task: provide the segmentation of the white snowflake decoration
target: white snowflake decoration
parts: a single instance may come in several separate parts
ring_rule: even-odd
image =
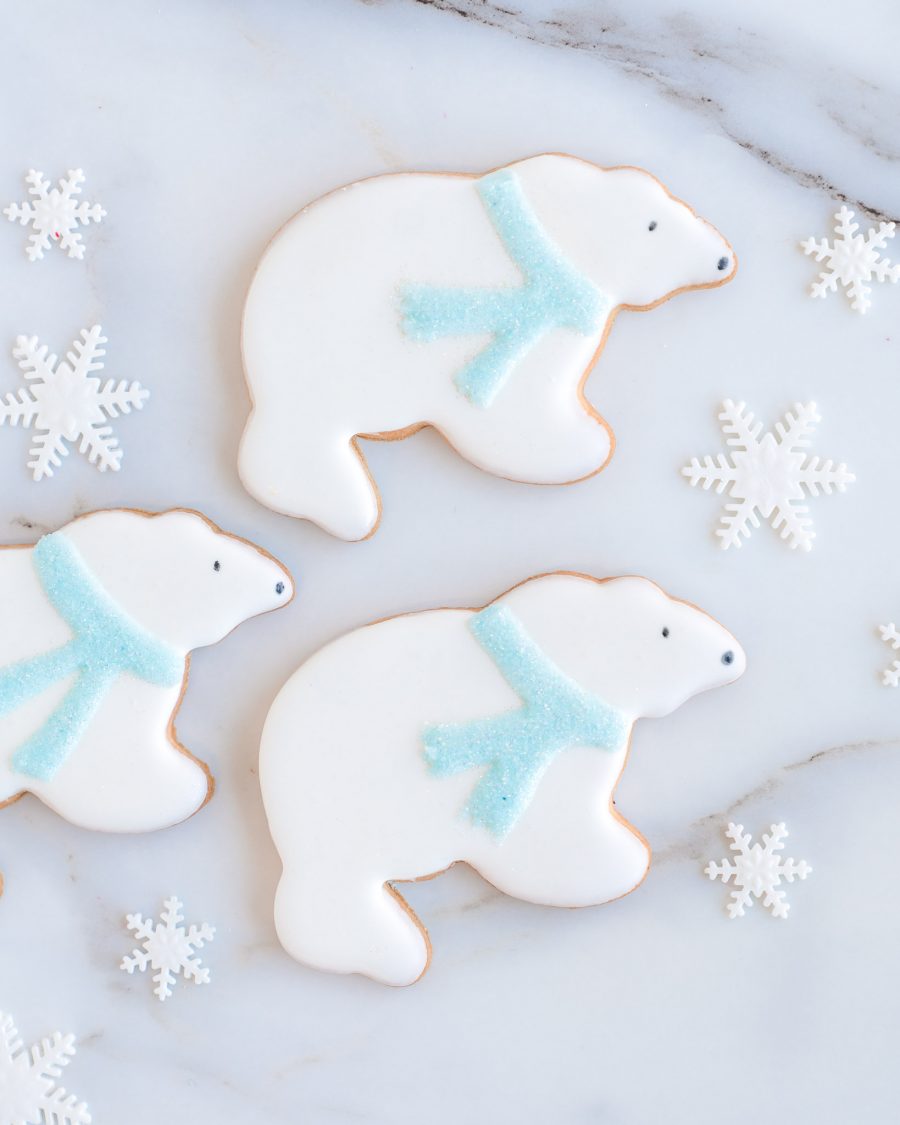
[[[90,1125],[91,1116],[85,1103],[77,1101],[76,1095],[67,1095],[64,1088],[56,1085],[56,1080],[75,1054],[75,1037],[57,1032],[26,1049],[10,1016],[0,1013],[0,1120],[3,1125],[32,1125],[43,1122],[49,1125]]]
[[[164,902],[160,923],[155,923],[139,914],[129,914],[126,918],[127,927],[142,944],[121,960],[120,968],[131,974],[136,969],[143,972],[149,967],[156,970],[154,992],[162,1002],[171,995],[178,973],[197,984],[209,984],[209,969],[202,966],[200,959],[193,955],[195,951],[214,939],[215,929],[204,922],[200,926],[192,925],[186,929],[183,925],[182,903],[174,895]]]
[[[719,495],[726,489],[735,502],[727,503],[716,532],[722,548],[742,545],[742,537],[749,537],[752,528],[760,527],[760,516],[768,521],[793,548],[811,549],[815,535],[807,506],[799,504],[807,495],[830,494],[834,488],[841,492],[856,479],[843,462],[835,466],[832,460],[821,461],[818,456],[807,457],[804,452],[815,424],[821,420],[814,403],[796,404],[775,427],[775,433],[767,432],[760,438],[763,422],[754,422],[753,413],[745,413],[745,404],[725,399],[719,418],[728,446],[735,450],[728,456],[694,458],[681,471],[694,487],[700,483],[705,491],[714,485]]]
[[[28,465],[36,482],[52,474],[68,451],[67,442],[79,441],[79,451],[102,471],[109,469],[116,471],[121,467],[122,450],[107,420],[143,407],[150,393],[138,382],[109,379],[104,383],[91,373],[102,369],[106,339],[97,325],[88,330],[83,329],[64,360],[59,361],[37,337],[18,336],[13,352],[29,385],[18,392],[0,396],[0,424],[21,425],[35,431]]]
[[[827,259],[827,265],[811,287],[811,296],[823,299],[829,291],[836,291],[839,281],[851,299],[851,308],[864,314],[870,306],[871,285],[865,284],[871,280],[897,282],[900,278],[900,264],[893,265],[879,253],[895,233],[895,222],[880,222],[877,229],[871,227],[865,236],[858,233],[859,225],[853,221],[854,212],[843,205],[835,215],[835,242],[831,246],[827,239],[817,240],[811,237],[800,243],[806,255],[815,255],[815,260],[819,262]]]
[[[885,686],[897,687],[900,682],[900,659],[895,658],[889,666],[883,670],[882,681]],[[879,631],[882,639],[895,651],[900,649],[900,635],[892,622],[887,625],[879,626]]]
[[[763,905],[769,909],[774,917],[787,918],[790,906],[786,899],[786,891],[777,889],[783,879],[792,884],[795,877],[804,880],[813,870],[805,860],[786,859],[779,854],[789,833],[784,823],[770,826],[770,832],[763,834],[762,843],[751,844],[752,835],[743,833],[743,826],[729,823],[726,834],[732,841],[731,850],[737,853],[733,861],[726,858],[719,863],[710,862],[704,871],[711,881],[720,878],[726,885],[733,878],[734,884],[727,910],[731,919],[745,915],[745,908],[753,905],[753,896],[763,899]]]
[[[85,177],[81,169],[68,171],[66,178],[60,178],[58,188],[52,188],[41,172],[30,170],[26,178],[32,200],[6,206],[4,213],[10,221],[32,226],[35,233],[29,235],[26,252],[31,261],[42,259],[45,251],[55,242],[68,252],[70,258],[83,259],[85,247],[77,227],[94,222],[99,223],[107,213],[100,205],[77,200]]]

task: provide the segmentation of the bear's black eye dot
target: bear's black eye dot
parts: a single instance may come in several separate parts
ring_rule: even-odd
[[[734,660],[734,654],[730,649],[723,654],[721,659],[723,664],[728,665],[732,664]]]
[[[728,257],[722,257],[718,260],[717,267],[719,271],[723,271],[728,267],[730,263]]]
[[[657,228],[657,221],[653,219],[648,226],[648,230],[652,232]]]
[[[662,635],[664,638],[668,638],[670,631],[668,627],[663,627],[662,631]]]
[[[284,591],[284,583],[279,580],[275,587],[276,594],[281,595]]]
[[[217,572],[221,570],[221,564],[219,560],[215,560],[213,565],[213,569]]]

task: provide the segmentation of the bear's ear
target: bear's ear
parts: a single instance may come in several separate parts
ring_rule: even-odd
[[[148,517],[155,523],[165,526],[180,524],[186,520],[198,519],[196,513],[181,509],[168,509],[160,512],[152,513],[147,513]]]
[[[156,513],[149,513],[152,522],[157,523],[168,529],[190,528],[197,532],[204,528],[213,534],[220,533],[220,529],[199,512],[189,509],[175,508]]]
[[[209,538],[219,533],[219,529],[198,512],[186,509],[170,509],[157,513],[147,513],[144,519],[144,528],[136,530],[136,534],[144,533],[153,537],[154,542],[160,547],[164,544],[188,546],[190,544],[206,544]]]
[[[631,596],[637,601],[642,601],[648,604],[655,600],[663,603],[671,600],[668,595],[657,583],[643,576],[637,575],[625,575],[612,578],[601,583],[609,588],[611,593],[615,596]]]
[[[149,514],[141,511],[128,509],[100,509],[78,517],[65,526],[66,533],[74,539],[81,538],[96,538],[98,534],[107,535],[117,538],[123,535],[141,535],[149,522]]]
[[[157,527],[168,527],[177,524],[182,513],[176,509],[172,509],[147,514],[150,522]]]

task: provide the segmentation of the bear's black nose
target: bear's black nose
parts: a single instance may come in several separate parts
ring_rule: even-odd
[[[723,271],[729,267],[730,263],[730,258],[723,256],[718,260],[717,264],[717,268],[719,271]]]
[[[275,591],[277,595],[283,594],[285,587],[283,582],[279,581],[275,587]]]
[[[734,655],[733,651],[729,650],[722,654],[721,660],[723,664],[727,665],[731,665],[734,660]]]

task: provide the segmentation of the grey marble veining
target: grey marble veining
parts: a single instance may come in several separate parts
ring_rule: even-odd
[[[897,7],[889,2],[719,4],[353,0],[58,5],[35,0],[5,12],[0,203],[20,199],[29,166],[55,177],[79,165],[108,219],[87,231],[85,262],[24,260],[22,228],[0,223],[0,350],[19,333],[36,333],[60,351],[81,327],[100,321],[109,337],[106,372],[150,386],[148,407],[116,424],[126,453],[122,473],[101,476],[73,455],[55,479],[34,486],[24,472],[28,435],[0,429],[0,540],[22,543],[92,507],[192,505],[282,557],[300,583],[296,603],[196,655],[178,734],[217,774],[216,798],[193,820],[161,834],[115,839],[76,830],[30,799],[0,812],[0,999],[28,1041],[57,1028],[77,1033],[81,1047],[64,1080],[104,1123],[301,1121],[307,1123],[561,1122],[576,1125],[782,1121],[887,1125],[897,1118],[893,1070],[900,1020],[896,965],[900,694],[878,683],[890,655],[875,626],[900,616],[895,435],[900,409],[900,287],[877,286],[871,313],[859,318],[838,294],[813,303],[805,293],[817,270],[796,243],[829,234],[837,200],[873,216],[899,216]],[[656,858],[646,883],[627,899],[593,911],[547,911],[503,898],[463,867],[404,891],[430,930],[436,956],[425,980],[403,992],[299,968],[278,947],[270,913],[279,864],[267,834],[255,773],[257,740],[269,701],[292,669],[326,640],[364,621],[420,606],[480,604],[526,575],[555,567],[647,575],[718,616],[740,639],[750,657],[746,677],[665,719],[639,724],[617,806],[649,839]],[[647,168],[725,233],[741,262],[733,284],[619,318],[586,392],[617,433],[617,454],[604,474],[568,489],[534,489],[479,474],[431,432],[366,449],[386,501],[383,525],[372,541],[350,546],[258,507],[237,484],[235,450],[248,407],[238,351],[241,300],[262,246],[287,217],[321,192],[359,177],[402,168],[477,170],[545,149]],[[769,426],[795,401],[816,400],[822,415],[812,449],[847,462],[858,478],[845,494],[811,501],[818,537],[811,555],[791,552],[764,526],[738,551],[720,552],[712,539],[720,498],[690,489],[677,470],[691,457],[722,448],[715,412],[722,398],[744,399]],[[204,953],[213,982],[156,1002],[149,981],[116,968],[131,945],[123,914],[155,911],[171,892],[219,931]],[[789,888],[793,914],[783,923],[756,906],[740,921],[725,917],[728,888],[703,878],[704,863],[726,855],[729,818],[756,835],[783,819],[791,832],[785,853],[810,861],[813,875]],[[0,393],[19,385],[14,361],[0,354]]]
[[[743,8],[737,22],[733,12],[702,1],[676,5],[658,1],[630,6],[615,4],[549,5],[538,0],[520,6],[483,0],[409,0],[415,3],[553,50],[582,53],[655,92],[798,184],[824,193],[870,215],[894,218],[900,209],[900,188],[884,184],[884,199],[873,182],[867,192],[862,176],[900,161],[896,124],[898,81],[891,60],[890,35],[881,32],[897,18],[888,5],[866,7],[873,20],[853,23],[858,45],[847,41],[851,31],[845,12],[837,5],[821,6],[811,28],[805,4],[786,12],[783,5],[767,4]],[[827,150],[848,141],[861,148],[862,167],[839,164]],[[865,50],[867,70],[887,79],[883,85],[849,69],[845,59]],[[804,111],[815,111],[819,119],[813,133],[805,127]]]

